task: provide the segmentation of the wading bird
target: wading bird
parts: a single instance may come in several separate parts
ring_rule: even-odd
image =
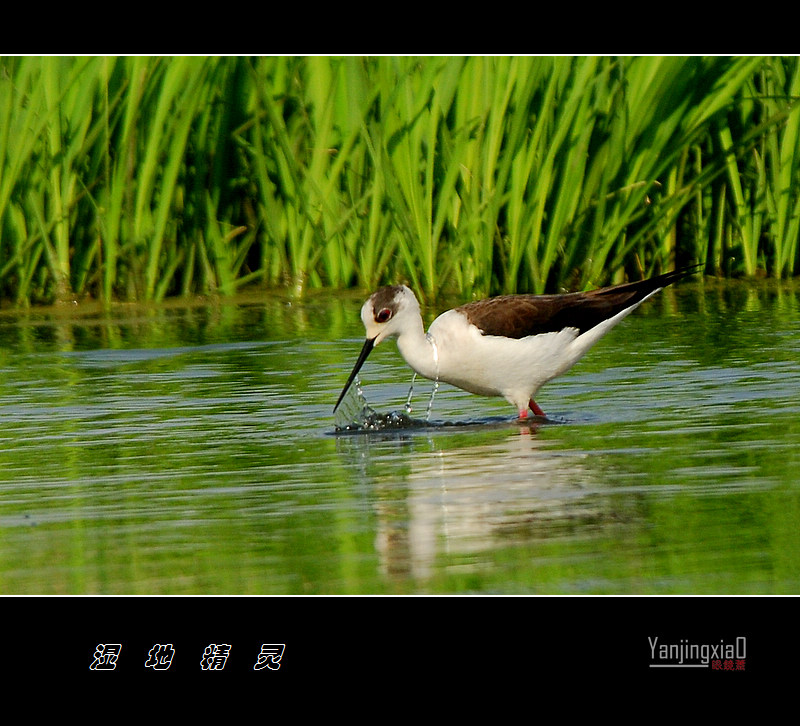
[[[465,304],[438,315],[425,334],[419,303],[411,289],[404,285],[385,286],[373,293],[361,308],[361,317],[366,329],[366,341],[335,407],[335,411],[373,348],[387,338],[396,337],[398,349],[409,366],[418,374],[431,380],[448,383],[469,392],[486,396],[502,396],[517,408],[520,420],[527,417],[529,408],[537,417],[546,415],[533,399],[541,386],[567,371],[604,335],[646,300],[666,286],[694,272],[696,267],[671,272],[640,281],[583,292],[547,295],[523,294],[500,296]]]

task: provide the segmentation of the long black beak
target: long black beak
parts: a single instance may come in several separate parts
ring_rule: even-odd
[[[335,412],[349,388],[374,346],[374,338],[366,340],[353,369],[344,388],[341,393],[333,410]]]

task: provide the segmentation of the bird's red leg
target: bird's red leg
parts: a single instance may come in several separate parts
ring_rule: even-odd
[[[545,417],[547,416],[544,412],[533,399],[530,399],[529,404],[530,409],[532,410],[535,415]],[[523,418],[522,411],[519,417]]]

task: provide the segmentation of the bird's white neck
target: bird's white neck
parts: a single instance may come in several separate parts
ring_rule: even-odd
[[[439,352],[436,341],[432,335],[425,332],[420,318],[413,325],[406,328],[397,338],[397,346],[402,356],[411,368],[420,375],[431,380],[439,380]]]

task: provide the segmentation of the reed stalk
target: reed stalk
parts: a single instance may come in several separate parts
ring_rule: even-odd
[[[79,298],[161,300],[170,295],[234,294],[245,286],[285,287],[300,296],[307,287],[364,288],[405,279],[427,298],[447,291],[463,298],[526,290],[539,292],[590,287],[699,260],[710,274],[789,276],[797,272],[800,231],[800,64],[796,58],[764,57],[19,57],[0,58],[0,298],[19,305]]]

